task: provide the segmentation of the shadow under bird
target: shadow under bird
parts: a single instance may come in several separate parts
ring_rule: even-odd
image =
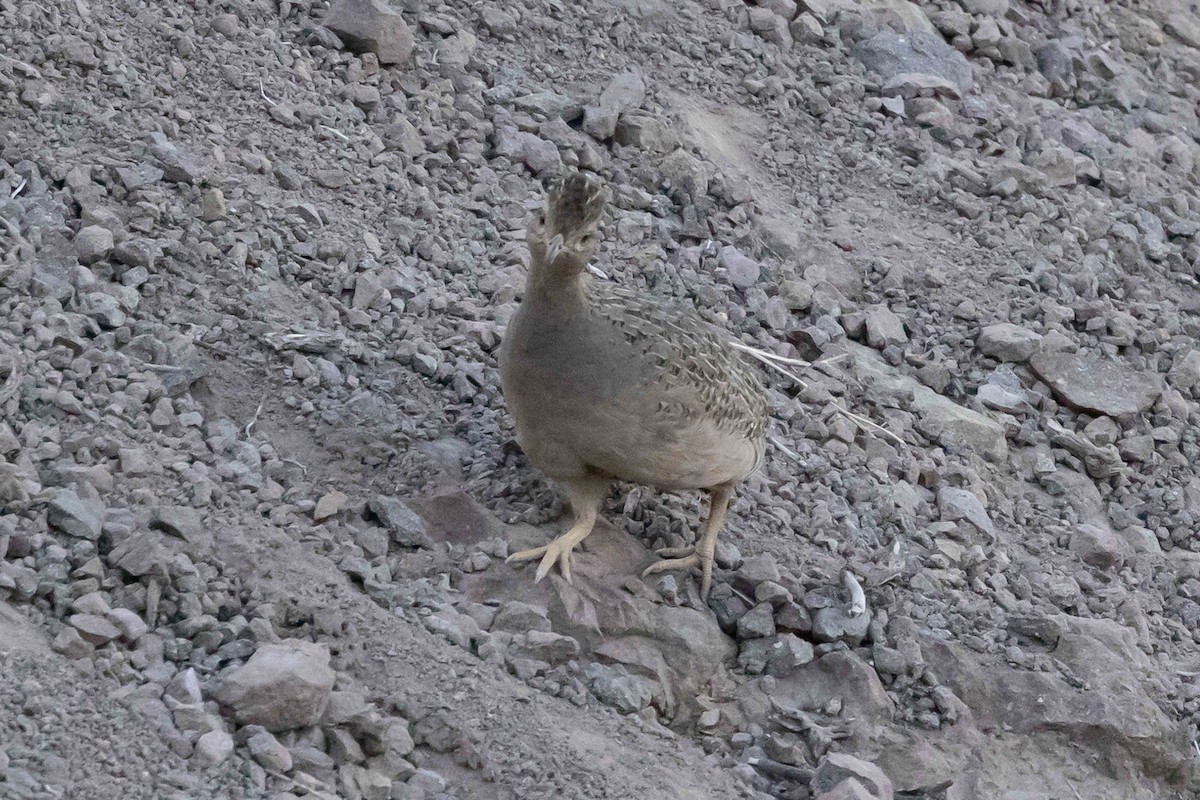
[[[572,550],[592,532],[600,505],[614,481],[621,480],[669,490],[701,489],[710,491],[710,512],[693,547],[664,549],[644,574],[694,567],[701,575],[701,595],[706,597],[711,586],[715,545],[735,486],[762,464],[768,414],[767,403],[756,367],[732,347],[729,337],[689,311],[669,307],[643,295],[592,279],[588,272],[609,194],[598,176],[570,171],[554,183],[542,208],[533,215],[526,232],[531,264],[523,299],[504,336],[500,352],[502,389],[515,422],[517,439],[530,461],[566,489],[574,517],[570,529],[547,545],[511,554],[509,561],[541,560],[535,577],[540,581],[557,563],[565,579],[571,582]]]

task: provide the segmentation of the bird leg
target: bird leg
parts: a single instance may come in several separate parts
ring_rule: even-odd
[[[566,532],[546,545],[514,553],[507,558],[506,563],[526,561],[541,557],[534,581],[539,583],[557,562],[566,581],[572,583],[572,550],[591,533],[597,518],[599,506],[607,492],[609,484],[606,480],[590,477],[585,479],[568,483],[567,489],[574,518],[572,525]]]
[[[651,565],[642,574],[642,578],[654,573],[672,570],[699,568],[701,575],[700,595],[706,600],[711,587],[713,564],[716,541],[724,520],[733,491],[733,484],[723,484],[712,489],[710,496],[710,512],[704,524],[700,538],[694,547],[672,548],[663,548],[656,552],[665,559]]]

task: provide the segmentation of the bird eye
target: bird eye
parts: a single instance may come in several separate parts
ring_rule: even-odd
[[[594,236],[591,234],[585,234],[581,239],[581,244],[586,245],[590,245],[594,239]]]

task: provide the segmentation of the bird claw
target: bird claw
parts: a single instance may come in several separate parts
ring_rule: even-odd
[[[702,599],[707,600],[712,581],[713,556],[699,552],[693,547],[665,548],[656,551],[658,555],[681,557],[666,558],[652,564],[643,571],[642,576],[644,578],[656,573],[673,570],[684,570],[699,569],[701,576],[700,595]]]
[[[571,567],[572,553],[575,544],[563,542],[561,536],[546,545],[514,553],[508,556],[506,563],[520,562],[532,560],[541,557],[535,576],[535,583],[540,582],[550,571],[557,562],[561,572],[568,584],[572,583]]]

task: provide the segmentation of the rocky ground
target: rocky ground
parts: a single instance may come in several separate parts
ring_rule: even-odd
[[[7,798],[733,798],[1187,798],[1200,789],[1200,347],[1200,13],[1189,3],[989,0],[705,0],[402,2],[279,0],[165,3],[0,0],[0,796]],[[735,501],[708,604],[685,575],[637,580],[653,548],[691,540],[701,499],[621,486],[577,561],[575,586],[503,564],[505,554],[553,536],[560,502],[516,448],[496,378],[495,349],[523,288],[524,222],[563,164],[600,172],[616,195],[598,265],[614,280],[694,308],[747,345],[816,363],[790,377],[767,370],[774,420],[766,466]]]

